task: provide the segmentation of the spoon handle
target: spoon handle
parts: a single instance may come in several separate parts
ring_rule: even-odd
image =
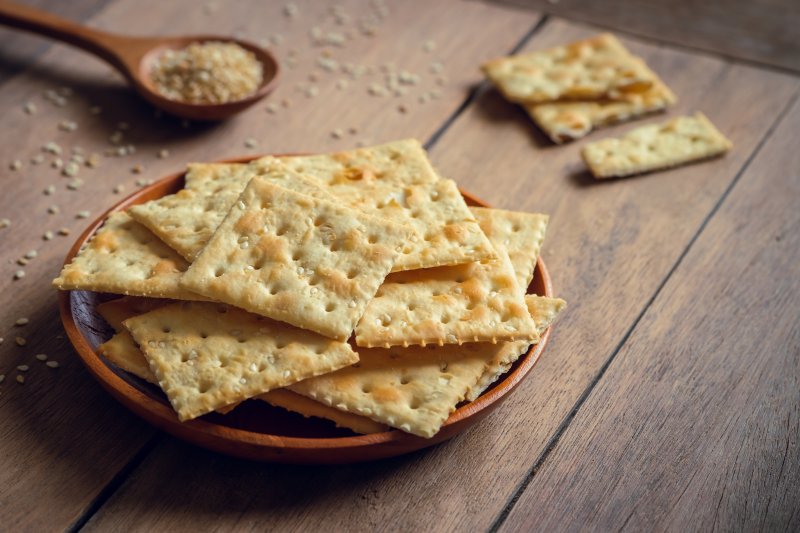
[[[125,66],[117,51],[125,38],[90,28],[41,10],[7,0],[0,0],[0,24],[28,31],[76,46],[100,57],[119,70],[125,72]]]

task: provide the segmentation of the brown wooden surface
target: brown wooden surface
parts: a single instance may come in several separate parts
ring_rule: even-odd
[[[800,24],[800,4],[795,0],[718,0],[706,2],[685,0],[494,0],[501,4],[522,6],[544,13],[598,25],[611,30],[620,31],[674,45],[722,55],[800,72],[800,41],[796,38]]]
[[[328,47],[338,61],[372,65],[377,70],[339,91],[334,82],[345,75],[328,73],[314,65],[323,48],[310,45],[309,30],[344,31],[356,25],[336,26],[323,3],[302,3],[295,21],[282,15],[283,3],[112,2],[89,20],[97,27],[134,34],[230,33],[257,41],[279,32],[284,41],[273,48],[284,63],[294,49],[298,60],[269,101],[279,104],[276,114],[266,113],[267,101],[233,122],[184,128],[178,119],[158,118],[105,65],[77,51],[55,46],[1,86],[0,218],[11,218],[12,228],[1,229],[0,373],[8,375],[0,387],[0,505],[8,529],[53,530],[84,526],[90,530],[253,530],[274,529],[437,530],[525,529],[531,526],[744,528],[756,525],[795,529],[800,459],[797,455],[798,370],[796,256],[798,164],[793,143],[797,136],[798,111],[785,115],[798,91],[798,78],[734,60],[658,44],[663,37],[635,24],[625,30],[649,37],[625,41],[671,85],[681,102],[669,115],[702,109],[736,145],[726,158],[644,177],[595,184],[577,158],[581,143],[552,147],[521,111],[486,89],[468,99],[481,77],[475,66],[522,43],[527,50],[560,44],[598,30],[551,17],[542,24],[536,12],[477,2],[392,2],[374,37],[356,36],[343,47]],[[427,451],[366,465],[319,468],[256,464],[208,453],[155,432],[103,393],[73,355],[57,322],[56,298],[49,286],[70,243],[87,221],[74,219],[78,209],[98,213],[121,197],[111,191],[121,183],[131,192],[138,178],[159,178],[188,162],[252,153],[330,150],[409,136],[431,141],[431,156],[442,173],[495,206],[549,212],[552,222],[543,250],[558,294],[570,302],[538,367],[499,411],[457,439]],[[118,121],[128,121],[136,155],[103,159],[100,169],[82,169],[83,188],[69,192],[66,179],[47,165],[31,166],[28,160],[48,140],[101,153]],[[423,77],[406,97],[369,97],[367,89],[389,62]],[[64,109],[43,100],[42,91],[64,85],[76,90]],[[2,47],[0,71],[30,60],[30,51]],[[40,250],[21,281],[12,281],[16,259],[32,248]],[[369,2],[341,2],[354,19],[374,9]],[[663,117],[654,117],[592,134],[592,141]],[[447,81],[441,88],[429,68],[433,61],[442,61]],[[73,234],[43,242],[42,232],[69,226]],[[62,367],[50,370],[32,357],[44,351]],[[19,363],[31,365],[24,386],[14,381]],[[64,118],[78,122],[79,130],[65,133],[56,127]],[[439,88],[442,97],[420,104],[418,96]],[[38,114],[27,116],[21,108],[29,99],[38,105]],[[308,98],[301,83],[319,87],[318,96]],[[23,349],[12,342],[22,332],[30,341]],[[8,162],[20,158],[24,169],[8,171]],[[21,315],[32,319],[27,327],[12,326]],[[105,110],[99,117],[87,112],[95,103]],[[254,149],[243,146],[248,136],[260,141]],[[50,183],[58,188],[52,197],[41,193]],[[164,147],[172,152],[166,160],[154,157]],[[433,53],[422,48],[429,38],[436,42]],[[129,172],[135,164],[145,167],[141,176]]]

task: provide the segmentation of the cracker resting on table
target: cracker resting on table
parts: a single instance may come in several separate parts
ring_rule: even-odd
[[[217,300],[340,340],[346,340],[393,265],[403,244],[412,232],[410,228],[366,215],[356,210],[278,187],[257,176],[251,181],[212,238],[182,279],[183,286]]]
[[[228,306],[207,302],[184,302],[174,304],[126,320],[124,324],[141,348],[153,372],[182,422],[278,388],[358,362],[358,356],[347,343],[337,341]]]
[[[621,177],[668,168],[721,155],[728,151],[732,145],[702,113],[698,112],[693,115],[678,117],[663,123],[644,126],[631,130],[622,137],[604,139],[584,146],[581,155],[594,176],[598,178]]]
[[[494,343],[505,340],[526,339],[533,342],[537,337],[535,325],[528,313],[508,255],[504,249],[497,249],[497,259],[445,267],[395,273],[388,277],[374,298],[366,307],[363,316],[356,326],[356,345],[366,347],[381,347],[435,344],[456,344],[485,341]]]
[[[193,261],[214,233],[252,177],[257,175],[285,188],[319,198],[334,199],[331,195],[314,181],[285,168],[272,157],[267,157],[251,164],[190,164],[186,177],[186,187],[174,194],[131,207],[128,211],[132,217],[159,236],[162,240],[188,260]]]
[[[581,138],[598,128],[634,119],[652,113],[664,110],[675,103],[676,99],[674,95],[664,83],[657,79],[649,89],[636,93],[627,93],[621,100],[571,101],[552,102],[537,104],[524,104],[525,109],[534,121],[557,145]]]
[[[652,86],[656,77],[641,59],[631,54],[612,34],[604,33],[594,37],[554,48],[495,59],[482,65],[483,72],[508,100],[519,103],[538,103],[559,100],[581,100],[603,98],[617,99],[630,92],[640,92]]]
[[[205,298],[179,286],[179,280],[188,267],[187,262],[146,228],[135,221],[126,212],[115,212],[108,217],[102,226],[69,264],[64,266],[60,274],[53,282],[53,286],[63,290],[84,290],[129,295],[187,300],[205,300]]]
[[[287,388],[283,388],[270,391],[256,398],[276,407],[300,414],[307,418],[314,417],[325,419],[333,422],[337,427],[349,429],[357,433],[364,434],[376,433],[389,430],[389,427],[366,417],[337,409],[292,391]]]

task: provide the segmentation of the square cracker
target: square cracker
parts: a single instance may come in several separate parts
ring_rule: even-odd
[[[497,248],[497,259],[452,266],[396,273],[389,276],[374,298],[367,306],[363,316],[356,326],[356,342],[358,346],[381,347],[435,344],[458,344],[470,342],[526,339],[532,341],[537,338],[535,325],[527,311],[521,290],[505,249]]]
[[[312,417],[322,418],[333,422],[337,427],[349,429],[359,434],[367,434],[387,431],[390,427],[363,416],[334,408],[285,388],[272,390],[256,398],[277,407],[300,414],[307,418]]]
[[[581,155],[595,178],[621,177],[668,168],[720,155],[728,151],[733,146],[702,113],[698,112],[691,116],[678,117],[660,124],[653,124],[633,129],[620,138],[607,138],[584,146]]]
[[[642,92],[625,94],[622,100],[604,100],[572,102],[566,101],[524,105],[525,109],[534,121],[557,145],[578,139],[598,128],[634,119],[653,112],[662,111],[676,102],[675,95],[657,78],[652,87]]]
[[[115,212],[108,217],[104,224],[71,262],[63,268],[53,285],[62,290],[86,290],[119,294],[187,300],[205,300],[201,296],[179,286],[179,280],[188,267],[188,263],[146,228],[132,219],[126,212]]]
[[[471,386],[465,398],[469,401],[474,401],[493,383],[509,370],[519,357],[526,353],[532,344],[523,340],[503,344],[501,348],[487,353],[491,357],[477,383]],[[537,332],[541,336],[554,321],[559,313],[565,308],[567,302],[558,298],[552,298],[535,295],[526,295],[525,298],[529,311],[537,326]]]
[[[499,346],[476,343],[462,346],[452,345],[429,347],[358,349],[360,360],[357,364],[291,385],[290,390],[342,411],[357,414],[419,436],[428,438],[434,436],[481,373],[487,361],[485,350],[496,350]]]
[[[533,278],[534,272],[549,220],[549,216],[544,214],[510,211],[492,208],[470,207],[471,211],[476,217],[481,228],[494,246],[505,248],[508,254],[520,288],[525,292]]]
[[[594,37],[554,48],[495,59],[482,65],[483,72],[508,100],[520,103],[537,103],[561,100],[585,100],[605,97],[617,99],[628,93],[646,90],[652,85],[656,77],[641,59],[631,54],[612,34],[604,33]]]
[[[174,194],[131,207],[128,211],[132,217],[159,236],[162,240],[188,260],[192,262],[206,244],[245,188],[250,179],[257,175],[285,188],[320,198],[334,199],[319,184],[280,165],[275,158],[269,157],[250,164],[190,164],[186,177],[186,188]]]
[[[409,228],[363,214],[357,210],[287,190],[256,177],[251,181],[217,231],[182,280],[183,286],[223,302],[341,340],[348,338],[367,305],[390,270],[403,244],[412,232]]]
[[[357,362],[358,356],[349,345],[230,307],[212,303],[184,302],[171,305],[128,319],[124,323],[144,353],[153,372],[181,421],[192,419],[214,410],[317,375],[326,373]]]
[[[492,258],[493,251],[469,210],[455,183],[450,180],[441,180],[430,165],[424,150],[417,141],[407,140],[371,148],[339,153],[282,158],[283,162],[292,169],[305,173],[328,185],[330,192],[351,206],[401,224],[409,224],[417,234],[407,242],[392,271],[399,271],[458,264]]]

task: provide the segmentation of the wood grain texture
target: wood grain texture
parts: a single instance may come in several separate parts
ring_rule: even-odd
[[[767,144],[748,168],[648,310],[546,462],[532,480],[501,530],[513,531],[563,529],[709,531],[797,531],[800,527],[800,381],[800,279],[796,273],[800,254],[800,155],[795,148],[800,131],[800,102],[796,102]]]
[[[107,484],[156,433],[102,392],[73,354],[58,323],[55,294],[50,285],[70,244],[91,219],[76,219],[78,211],[87,210],[95,215],[137,187],[138,179],[156,179],[182,168],[187,161],[206,161],[250,153],[322,151],[410,136],[426,139],[457,109],[480,76],[476,62],[509,51],[539,19],[533,12],[475,4],[459,7],[458,20],[466,27],[482,29],[479,33],[447,31],[454,19],[452,3],[415,1],[390,4],[389,14],[376,24],[376,36],[363,36],[356,28],[357,17],[374,12],[370,1],[340,2],[352,21],[342,27],[335,22],[326,3],[296,1],[301,13],[292,21],[282,14],[284,3],[246,2],[158,2],[115,2],[88,23],[100,28],[134,34],[231,33],[257,41],[280,35],[281,43],[272,47],[284,63],[282,84],[273,96],[248,113],[222,125],[183,125],[177,118],[156,118],[151,107],[130,92],[120,77],[101,62],[77,50],[54,46],[34,65],[0,86],[2,122],[0,133],[0,218],[10,218],[12,226],[0,230],[0,338],[0,373],[7,375],[0,387],[0,436],[0,506],[6,527],[21,530],[61,530],[79,518]],[[63,148],[62,160],[67,161],[74,146],[81,147],[86,155],[113,147],[108,138],[126,121],[123,145],[135,144],[137,153],[122,157],[103,157],[98,169],[81,168],[82,187],[75,191],[66,188],[71,181],[50,165],[52,154],[39,166],[29,163],[45,143],[55,141]],[[421,76],[405,97],[369,97],[368,85],[385,80],[381,70],[389,63]],[[342,73],[328,73],[316,64],[326,49],[337,60],[373,67],[357,81]],[[317,25],[326,32],[351,30],[354,37],[343,46],[312,46],[309,31]],[[62,108],[42,98],[44,91],[64,86],[74,91]],[[33,357],[45,352],[63,367],[51,371]],[[30,365],[25,385],[16,384],[16,365]],[[29,250],[37,250],[37,256],[25,268],[14,263]],[[441,97],[419,104],[419,96],[436,88]],[[61,131],[60,121],[75,121],[78,130]],[[15,345],[14,336],[24,334],[30,342],[23,348]],[[30,100],[38,109],[34,115],[25,114],[22,107]],[[32,321],[25,327],[12,326],[19,316]],[[317,97],[307,97],[304,91],[312,85],[318,88]],[[286,66],[291,50],[295,50],[296,68]],[[22,267],[27,276],[14,282],[13,273]],[[338,79],[349,79],[347,90],[336,89]],[[442,73],[431,73],[431,63],[442,62]],[[279,104],[275,115],[265,111],[270,102]],[[422,49],[428,39],[436,44],[432,53]],[[17,158],[24,168],[14,171],[8,167]],[[57,235],[48,242],[41,238],[48,229]],[[330,134],[340,127],[345,135],[339,140]],[[100,115],[89,113],[94,104],[103,107]],[[169,158],[156,157],[162,148],[170,151]],[[256,147],[246,148],[246,138],[256,139]],[[448,78],[442,87],[436,83],[439,74]],[[47,186],[54,186],[54,195],[42,194]],[[121,195],[112,192],[119,184],[126,188]],[[63,227],[71,231],[67,237],[56,234]],[[48,214],[49,206],[58,206],[58,213]],[[141,175],[130,171],[141,164]],[[403,103],[406,113],[396,110]]]
[[[659,41],[693,48],[800,72],[800,44],[795,36],[800,25],[800,3],[793,0],[759,0],[746,2],[737,0],[718,0],[713,2],[640,0],[499,0],[501,4],[525,6],[542,12],[589,23]]]
[[[552,436],[620,342],[703,221],[796,90],[797,82],[793,78],[655,46],[628,41],[675,90],[682,102],[674,114],[701,108],[737,146],[727,158],[645,177],[597,184],[583,169],[578,155],[582,142],[553,148],[533,126],[522,110],[505,102],[493,91],[481,95],[436,143],[431,153],[440,171],[496,206],[551,213],[551,227],[543,249],[554,280],[556,292],[571,304],[552,336],[550,347],[531,376],[495,415],[458,438],[426,452],[369,465],[306,470],[244,464],[231,459],[213,457],[176,442],[159,447],[88,525],[90,531],[122,528],[190,530],[204,525],[206,518],[196,512],[205,508],[220,529],[253,530],[266,522],[281,530],[313,530],[331,526],[359,530],[479,530],[491,527]],[[590,35],[594,30],[553,19],[525,47],[539,48]],[[622,132],[642,123],[619,126],[588,138]],[[202,479],[204,483],[193,485],[189,479]]]

